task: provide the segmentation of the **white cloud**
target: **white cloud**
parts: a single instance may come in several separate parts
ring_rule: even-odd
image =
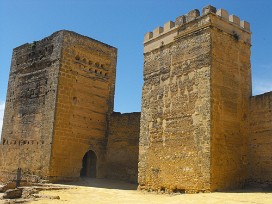
[[[4,112],[5,107],[5,103],[4,102],[0,102],[0,138],[1,136],[3,122]]]
[[[271,70],[272,66],[272,62],[271,64],[262,64],[258,66],[263,69],[267,69]]]
[[[263,94],[263,93],[272,91],[272,81],[260,80],[257,80],[253,81],[253,95]]]

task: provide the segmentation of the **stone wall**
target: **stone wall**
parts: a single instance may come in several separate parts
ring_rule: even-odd
[[[234,15],[229,16],[228,12],[222,9],[217,10],[213,6],[208,6],[203,9],[201,17],[199,10],[194,10],[185,15],[178,17],[175,22],[170,21],[145,35],[144,44],[144,83],[142,105],[139,162],[139,188],[163,191],[184,191],[189,192],[223,190],[235,187],[239,187],[245,183],[247,176],[246,169],[247,161],[248,121],[249,99],[251,94],[250,47],[251,41],[250,37],[249,24]]]
[[[251,39],[250,24],[224,10],[208,6],[202,9],[202,17],[197,9],[176,18],[175,22],[170,21],[146,34],[144,40],[144,81],[142,101],[142,113],[131,113],[127,114],[113,113],[116,71],[117,49],[101,42],[69,31],[59,31],[40,41],[14,48],[10,72],[0,151],[0,180],[14,179],[17,168],[22,168],[24,178],[36,178],[43,177],[52,181],[63,180],[73,180],[81,175],[101,178],[105,177],[133,182],[137,182],[137,174],[140,189],[168,192],[202,192],[240,188],[248,182],[272,185],[272,159],[271,155],[272,133],[272,92],[252,97],[251,88],[251,76],[250,53]]]
[[[247,120],[249,117],[249,99],[251,95],[251,78],[250,49],[251,45],[249,40],[251,34],[247,31],[221,20],[219,26],[213,27],[211,31],[212,37],[212,58],[211,81],[212,92],[211,98],[212,102],[211,147],[211,172],[212,190],[221,190],[242,187],[247,179],[247,157],[248,125]],[[215,25],[218,20],[216,16],[212,16],[211,20]]]
[[[80,176],[84,154],[91,150],[95,153],[97,158],[96,171],[96,177],[105,177],[105,167],[108,120],[113,110],[116,67],[117,49],[93,39],[68,31],[59,31],[40,41],[26,44],[14,49],[9,82],[1,144],[1,177],[12,177],[18,167],[22,168],[24,175],[31,174],[48,178],[53,181],[71,179]]]
[[[107,178],[125,180],[130,182],[137,183],[138,169],[139,140],[140,128],[140,113],[128,113],[124,114],[118,113],[113,113],[110,118],[108,134],[107,155]]]
[[[249,178],[249,182],[265,184],[272,184],[272,150],[272,92],[271,92],[260,95],[251,98],[250,111],[250,132],[251,132],[249,140],[249,173],[250,177]]]
[[[87,37],[79,35],[73,32],[64,31],[64,41],[62,47],[61,63],[57,97],[56,112],[56,122],[54,127],[54,131],[52,153],[52,159],[50,165],[50,174],[51,180],[59,180],[72,179],[80,176],[80,172],[82,167],[82,160],[85,154],[90,150],[94,152],[97,158],[96,171],[96,177],[100,178],[105,176],[105,151],[107,142],[106,138],[107,130],[108,116],[113,112],[113,106],[116,71],[117,49],[108,45]]]
[[[12,58],[6,103],[2,136],[2,141],[0,147],[1,152],[0,159],[0,166],[1,172],[0,177],[6,179],[12,179],[18,167],[23,168],[24,176],[33,174],[45,177],[49,174],[49,162],[51,154],[51,149],[55,108],[55,104],[57,91],[60,54],[61,46],[63,39],[62,33],[54,33],[54,34],[40,41],[29,44],[25,44],[14,49]]]
[[[142,103],[142,108],[139,161],[139,189],[146,189],[168,191],[194,191],[198,189],[208,190],[210,187],[210,94],[211,36],[208,28],[196,31],[192,34],[184,35],[194,28],[206,22],[208,17],[206,17],[196,22],[190,23],[183,27],[178,25],[178,20],[176,20],[177,27],[169,31],[171,36],[174,31],[176,35],[172,42],[164,41],[167,36],[163,36],[145,43],[146,47],[144,57],[145,62],[144,67],[144,83]],[[157,29],[152,33],[157,33]]]

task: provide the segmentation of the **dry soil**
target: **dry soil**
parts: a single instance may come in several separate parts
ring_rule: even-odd
[[[97,204],[111,203],[126,204],[135,204],[133,203],[142,204],[154,204],[191,203],[218,204],[250,203],[257,204],[272,204],[272,192],[264,192],[260,189],[243,190],[234,192],[221,192],[211,193],[189,194],[173,194],[173,195],[142,192],[136,190],[137,185],[112,180],[96,179],[82,179],[81,181],[73,183],[65,184],[71,186],[73,189],[52,191],[42,191],[41,194],[49,195],[60,196],[60,200],[54,200],[46,199],[30,202],[34,204],[60,204],[58,203],[67,204],[90,204],[88,203]]]

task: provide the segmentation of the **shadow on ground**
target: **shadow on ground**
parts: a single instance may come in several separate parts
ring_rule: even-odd
[[[244,188],[240,189],[235,189],[227,191],[218,191],[216,192],[231,193],[272,193],[272,185],[270,184],[248,184],[250,185],[246,185]]]
[[[61,183],[62,185],[79,186],[90,187],[97,188],[126,190],[137,190],[137,184],[134,184],[118,180],[106,179],[86,178],[79,178],[79,181]],[[259,185],[248,185],[246,186],[242,189],[236,189],[228,191],[218,191],[216,192],[229,193],[272,193],[272,185],[263,185],[257,184]]]
[[[137,184],[128,183],[123,181],[109,179],[105,179],[87,178],[81,178],[77,181],[72,182],[58,183],[64,185],[76,186],[80,186],[98,188],[111,189],[130,190],[137,190]]]

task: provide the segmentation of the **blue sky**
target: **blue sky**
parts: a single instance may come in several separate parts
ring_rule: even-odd
[[[142,78],[143,68],[143,37],[145,33],[152,30],[170,20],[174,21],[176,17],[187,13],[191,10],[196,8],[201,11],[202,7],[210,4],[218,8],[223,8],[245,20],[251,23],[252,39],[252,57],[253,93],[258,94],[272,90],[272,35],[272,19],[271,15],[272,7],[272,0],[139,0],[135,1],[121,0],[19,0],[0,0],[0,96],[0,125],[3,115],[3,110],[6,93],[12,50],[15,47],[27,42],[31,42],[39,40],[49,35],[58,30],[64,29],[71,30],[109,44],[118,48],[118,56],[117,75],[115,99],[115,111],[124,112],[131,112],[140,111],[141,103],[141,90],[143,82]]]

